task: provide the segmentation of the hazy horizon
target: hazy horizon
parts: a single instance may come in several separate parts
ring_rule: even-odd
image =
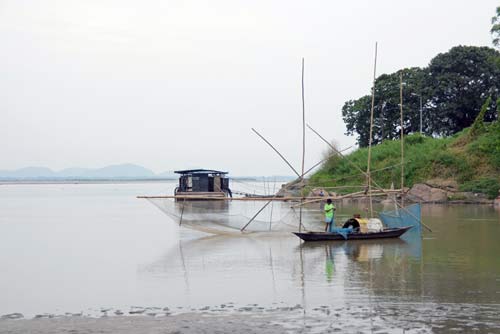
[[[341,148],[353,145],[356,138],[346,136],[340,110],[344,102],[369,93],[373,74],[373,51],[376,40],[379,44],[378,74],[393,72],[403,67],[426,66],[433,57],[457,45],[491,46],[490,26],[497,2],[490,0],[476,2],[436,1],[403,2],[392,0],[335,2],[319,1],[255,2],[249,3],[221,0],[211,2],[183,1],[96,1],[72,2],[60,0],[38,1],[2,0],[0,4],[0,41],[3,51],[0,55],[0,142],[0,169],[10,170],[28,166],[44,166],[57,170],[73,167],[95,168],[125,162],[146,166],[155,172],[196,167],[224,169],[235,175],[292,175],[291,170],[250,130],[253,126],[265,136],[299,169],[301,157],[301,57],[305,58],[306,120],[327,138],[335,140]],[[325,146],[311,132],[307,132],[306,169],[318,161]]]

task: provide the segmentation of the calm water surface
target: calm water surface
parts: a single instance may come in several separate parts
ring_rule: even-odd
[[[323,314],[340,319],[355,316],[361,329],[372,328],[374,322],[386,329],[389,325],[410,330],[500,332],[500,211],[488,206],[423,206],[423,221],[433,229],[433,233],[425,232],[423,238],[410,234],[404,239],[369,242],[343,242],[304,244],[290,234],[260,235],[250,237],[210,236],[184,229],[147,201],[136,199],[135,195],[171,193],[173,183],[110,184],[0,185],[0,315],[19,311],[29,318],[42,313],[63,314],[67,312],[99,315],[102,309],[122,310],[126,312],[134,307],[166,307],[183,310],[214,308],[223,304],[242,309],[301,306],[305,315]],[[342,214],[351,214],[360,209],[345,205],[337,211]]]

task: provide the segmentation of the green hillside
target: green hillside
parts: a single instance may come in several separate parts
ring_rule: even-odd
[[[490,198],[496,197],[500,188],[500,121],[490,123],[478,123],[450,137],[442,138],[433,138],[415,134],[407,136],[404,140],[405,162],[404,166],[405,186],[410,187],[416,183],[421,183],[431,179],[442,179],[458,182],[458,190],[484,193]],[[366,181],[362,173],[347,160],[351,161],[363,170],[367,169],[367,162],[368,148],[361,148],[348,155],[346,159],[335,157],[329,159],[309,180],[309,187],[348,186],[353,188],[342,188],[335,192],[342,193],[358,191]],[[400,187],[401,164],[400,140],[386,140],[372,148],[372,162],[371,167],[373,180],[387,189],[393,182],[396,189]]]

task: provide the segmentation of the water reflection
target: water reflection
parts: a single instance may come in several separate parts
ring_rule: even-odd
[[[172,292],[169,298],[179,304],[195,307],[233,301],[241,305],[257,305],[268,308],[278,305],[301,305],[305,317],[312,316],[317,312],[335,313],[339,323],[350,323],[351,317],[357,319],[358,329],[362,331],[379,322],[384,329],[390,326],[427,328],[428,319],[434,319],[427,331],[438,332],[461,329],[466,331],[497,328],[500,323],[494,319],[495,312],[499,312],[498,300],[500,275],[488,271],[476,272],[468,271],[470,264],[458,258],[449,258],[441,265],[439,246],[447,248],[446,256],[450,256],[453,250],[445,235],[456,238],[459,234],[452,228],[442,229],[443,220],[441,215],[439,222],[427,219],[437,231],[430,239],[428,234],[422,239],[419,233],[410,233],[403,239],[304,243],[287,234],[257,234],[252,237],[236,237],[218,236],[184,240],[156,261],[141,268],[141,274],[156,278]],[[481,289],[491,292],[484,294]]]
[[[212,293],[206,290],[222,287],[233,292],[232,298],[241,302],[253,302],[257,299],[260,304],[279,302],[294,303],[303,301],[307,305],[331,304],[332,299],[339,303],[348,292],[350,300],[357,298],[361,300],[372,294],[386,298],[394,298],[395,288],[385,285],[403,277],[405,282],[413,282],[411,276],[413,272],[405,269],[409,263],[417,261],[421,255],[414,252],[414,245],[400,239],[357,242],[330,242],[302,243],[291,235],[261,235],[251,237],[239,237],[215,236],[179,242],[178,246],[172,249],[157,261],[141,268],[141,272],[167,281],[169,285],[181,288],[187,294],[186,299],[196,304],[207,302],[205,298]],[[402,290],[416,291],[420,288],[414,286]]]

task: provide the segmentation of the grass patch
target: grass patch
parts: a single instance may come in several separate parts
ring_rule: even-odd
[[[433,178],[444,178],[456,180],[462,189],[486,194],[490,198],[496,197],[498,193],[498,185],[500,181],[500,124],[498,121],[485,125],[484,129],[473,137],[469,136],[469,128],[464,130],[452,136],[444,138],[435,138],[414,134],[406,137],[404,143],[405,157],[404,170],[405,186],[411,187],[414,183],[420,183]],[[361,148],[351,153],[344,159],[337,157],[330,159],[310,179],[309,185],[313,187],[352,186],[352,188],[342,188],[335,192],[344,193],[362,190],[358,187],[366,183],[366,178],[363,174],[367,167],[368,148]],[[372,148],[372,158],[371,167],[373,180],[381,186],[388,189],[393,183],[396,189],[400,187],[401,171],[400,140],[387,140]]]

